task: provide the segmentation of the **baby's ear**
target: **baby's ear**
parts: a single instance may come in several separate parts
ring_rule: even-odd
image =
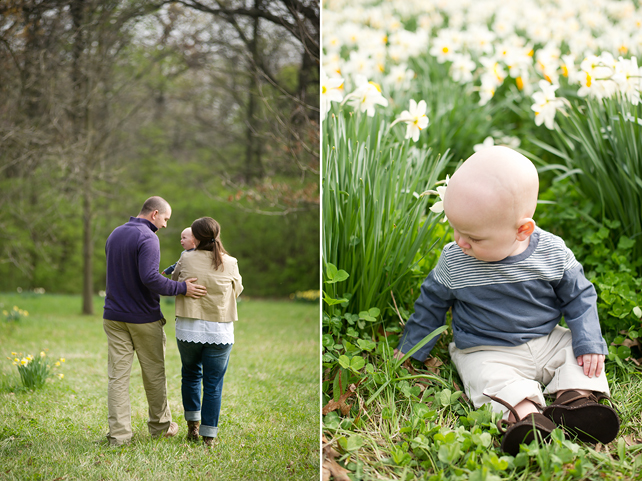
[[[536,225],[534,220],[530,218],[526,218],[521,220],[518,228],[517,235],[517,240],[521,241],[526,240],[529,236],[533,234]]]

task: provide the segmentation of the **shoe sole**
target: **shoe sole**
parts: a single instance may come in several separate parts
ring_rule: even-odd
[[[558,425],[562,425],[567,432],[584,442],[608,444],[615,439],[619,431],[620,425],[620,420],[615,410],[609,406],[594,403],[594,404],[587,406],[570,407],[566,406],[550,406],[543,413],[550,418]]]

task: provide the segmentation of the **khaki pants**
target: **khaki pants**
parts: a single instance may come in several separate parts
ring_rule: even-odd
[[[572,347],[572,339],[570,330],[557,325],[549,335],[534,339],[518,346],[482,346],[460,350],[452,342],[449,346],[450,355],[464,384],[464,389],[476,408],[490,402],[494,412],[502,413],[505,419],[510,414],[506,407],[489,399],[484,393],[497,397],[514,406],[523,400],[528,399],[538,404],[545,405],[544,394],[553,394],[561,390],[578,389],[601,392],[610,395],[607,379],[604,371],[597,377],[590,378],[583,373],[583,368],[578,365]],[[542,393],[542,385],[547,387]]]
[[[129,393],[130,374],[135,351],[140,364],[143,382],[149,408],[148,428],[151,435],[156,436],[163,434],[169,427],[171,422],[171,414],[167,399],[167,386],[164,361],[165,357],[166,338],[163,327],[166,322],[164,319],[152,323],[138,324],[121,322],[103,319],[103,327],[108,339],[108,414],[109,432],[106,436],[112,445],[119,445],[129,442],[132,436],[130,399]]]

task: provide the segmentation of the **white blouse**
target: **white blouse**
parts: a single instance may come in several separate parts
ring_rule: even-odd
[[[176,338],[182,341],[209,344],[234,344],[234,322],[215,322],[183,317],[176,317]]]

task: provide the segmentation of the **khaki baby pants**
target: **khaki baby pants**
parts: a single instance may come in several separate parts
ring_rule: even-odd
[[[578,389],[601,392],[610,396],[610,392],[604,370],[599,377],[590,378],[583,373],[583,367],[578,365],[573,350],[570,330],[557,325],[550,334],[518,346],[482,346],[460,350],[451,342],[448,350],[464,384],[464,389],[476,408],[490,402],[494,412],[502,413],[506,419],[509,414],[507,408],[489,399],[484,393],[497,397],[514,406],[523,400],[528,399],[542,406],[546,406],[541,385],[545,385],[544,394],[553,394],[561,390]]]

